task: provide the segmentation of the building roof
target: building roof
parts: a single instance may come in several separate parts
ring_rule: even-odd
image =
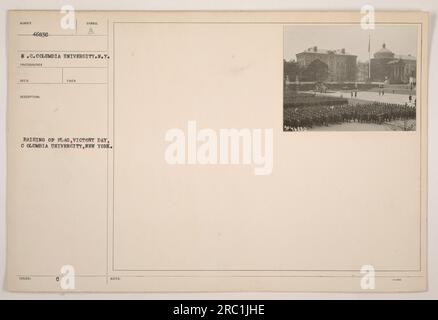
[[[394,53],[390,50],[386,48],[386,44],[384,43],[383,42],[382,48],[376,52],[374,53],[374,57],[377,58],[392,58],[394,57]]]
[[[388,62],[387,64],[396,64],[402,62],[402,61],[398,59],[399,60],[393,60]]]
[[[411,61],[415,62],[416,60],[416,58],[414,56],[410,55],[396,55],[394,60],[389,61],[388,64],[394,64],[401,63],[405,61]]]
[[[410,55],[395,55],[395,58],[398,59],[405,60],[409,60],[416,61],[416,57],[409,54]]]
[[[298,53],[299,54],[307,53],[322,54],[330,54],[348,56],[357,56],[346,52],[344,48],[341,49],[331,50],[319,48],[316,46],[315,46],[307,49],[302,52]]]

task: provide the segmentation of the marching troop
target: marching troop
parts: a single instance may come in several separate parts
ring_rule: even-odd
[[[381,124],[395,120],[407,120],[416,118],[416,110],[415,106],[377,102],[370,102],[370,103],[351,105],[347,104],[339,105],[319,105],[302,107],[288,108],[284,109],[284,131],[299,131],[306,130],[315,126],[328,126],[331,124],[338,124],[346,122],[371,123]]]

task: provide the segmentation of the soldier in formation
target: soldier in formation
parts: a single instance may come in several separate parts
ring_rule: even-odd
[[[323,105],[289,108],[284,109],[284,130],[289,131],[299,131],[308,129],[317,126],[328,126],[331,124],[338,124],[346,122],[371,123],[380,124],[396,120],[400,120],[415,119],[416,115],[416,108],[408,105],[394,104],[378,102],[370,102],[370,103],[351,105],[346,104],[340,105]]]

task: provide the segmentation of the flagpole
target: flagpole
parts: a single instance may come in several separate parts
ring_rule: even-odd
[[[371,52],[370,41],[370,32],[369,34],[369,41],[368,45],[369,61],[369,66],[368,70],[369,68],[368,77],[370,78],[368,78],[371,83],[371,55],[370,50]]]

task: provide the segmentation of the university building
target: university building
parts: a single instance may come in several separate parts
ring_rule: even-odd
[[[397,84],[415,82],[416,72],[416,58],[411,55],[396,55],[383,44],[381,49],[374,53],[373,57],[370,62],[371,64],[371,81],[380,82],[388,82]]]
[[[326,69],[326,79],[320,79],[330,82],[345,82],[356,81],[357,66],[356,65],[357,56],[348,53],[344,50],[346,49],[332,50],[321,49],[315,46],[297,54],[296,55],[298,64],[302,67],[311,69],[313,65],[320,68],[325,67]]]

